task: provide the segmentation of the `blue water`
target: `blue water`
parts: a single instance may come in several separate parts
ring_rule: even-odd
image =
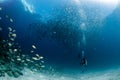
[[[103,9],[103,6],[90,3],[87,4],[84,0],[83,2],[82,0],[80,4],[71,1],[61,0],[62,1],[56,0],[49,0],[45,1],[35,0],[8,0],[4,1],[0,3],[0,8],[1,6],[3,10],[0,14],[3,18],[5,14],[9,15],[14,21],[13,23],[9,23],[6,19],[2,19],[4,23],[0,23],[0,24],[4,26],[4,30],[5,30],[2,34],[3,38],[7,36],[7,27],[9,26],[13,27],[16,31],[17,36],[16,40],[20,45],[22,49],[25,54],[29,54],[31,55],[30,51],[32,43],[33,45],[34,43],[37,47],[36,52],[43,56],[44,56],[46,65],[55,67],[58,71],[63,69],[76,69],[80,70],[81,69],[79,54],[81,55],[82,50],[86,51],[85,52],[85,56],[88,62],[87,68],[88,70],[101,69],[111,68],[116,66],[120,66],[120,23],[120,17],[119,13],[120,11],[120,7],[119,3],[116,7],[113,8],[109,7]],[[85,27],[84,27],[80,29],[81,23],[85,23]],[[85,34],[85,39],[82,43],[82,35]],[[24,5],[26,3],[29,5]],[[86,41],[86,43],[83,42]]]

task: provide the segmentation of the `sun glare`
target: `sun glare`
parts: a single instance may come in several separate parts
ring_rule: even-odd
[[[117,5],[118,4],[118,0],[93,0],[96,2],[103,4],[112,5],[110,4]]]
[[[0,4],[1,3],[5,0],[0,0]]]
[[[4,3],[9,2],[12,0],[0,0],[0,3]]]

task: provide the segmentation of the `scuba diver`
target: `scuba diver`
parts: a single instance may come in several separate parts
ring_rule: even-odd
[[[83,50],[82,52],[81,63],[81,65],[86,65],[87,67],[87,59],[85,58],[85,54]]]
[[[85,57],[81,59],[81,63],[79,63],[83,66],[87,66],[87,59]]]
[[[80,58],[80,64],[82,67],[82,72],[84,72],[88,69],[86,69],[87,63],[87,59],[85,58],[85,54],[83,50],[82,53],[82,54]]]

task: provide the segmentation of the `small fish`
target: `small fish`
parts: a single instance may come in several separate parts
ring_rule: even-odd
[[[13,33],[11,32],[10,31],[8,35],[11,35]]]
[[[1,40],[4,42],[6,42],[6,40]]]
[[[9,46],[11,47],[12,45],[13,44],[9,42],[8,45]]]
[[[42,64],[41,68],[45,68],[44,64],[43,66]]]
[[[37,69],[33,69],[33,71],[37,72]]]
[[[17,56],[17,58],[20,58],[20,56]]]
[[[33,47],[31,48],[36,49],[36,46],[34,45],[31,46]]]
[[[16,52],[19,50],[15,49],[12,51]]]
[[[30,62],[32,63],[35,62],[31,60]]]
[[[10,38],[11,41],[14,41],[14,38]]]
[[[2,27],[0,27],[0,31],[2,31]]]
[[[35,51],[32,50],[29,52],[33,53]]]
[[[13,22],[13,20],[14,19],[10,18],[10,22]]]
[[[16,30],[13,30],[13,32],[16,32]]]
[[[26,61],[24,60],[20,61],[24,63]]]
[[[0,7],[0,11],[2,11],[2,7]]]
[[[22,57],[25,57],[25,55],[22,55]]]
[[[39,54],[34,54],[38,57],[40,57]]]
[[[35,61],[30,60],[30,62],[34,63],[33,62]]]
[[[14,37],[14,39],[17,35],[15,33],[11,35]]]
[[[4,16],[7,18],[9,18],[9,16],[7,15]]]
[[[55,30],[53,33],[56,34]]]
[[[31,73],[33,74],[34,73],[31,69],[30,72]]]
[[[12,28],[10,27],[7,28],[9,29],[7,30],[12,31]]]
[[[9,49],[9,52],[12,53],[13,53],[12,49]]]
[[[12,59],[10,60],[14,62],[16,60]]]
[[[41,63],[44,63],[44,61],[41,61]]]
[[[44,58],[38,54],[35,54],[36,56],[39,60]]]
[[[21,58],[17,58],[18,61],[21,61]]]
[[[36,57],[32,57],[33,60],[40,60]]]
[[[42,55],[41,57],[40,55],[39,59],[43,59]]]
[[[2,20],[2,17],[0,17],[0,20]]]
[[[35,64],[35,66],[40,66],[37,64]]]
[[[30,61],[30,59],[26,59],[26,61]]]
[[[29,64],[26,63],[23,65],[27,66]]]

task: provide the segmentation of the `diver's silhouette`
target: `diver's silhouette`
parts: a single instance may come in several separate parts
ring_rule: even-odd
[[[86,68],[87,66],[87,60],[84,56],[84,58],[82,58],[80,63],[82,67],[82,72],[84,72],[88,69]]]
[[[87,59],[85,57],[81,59],[81,63],[79,63],[83,66],[87,66]]]
[[[86,71],[87,69],[86,70],[87,63],[87,59],[85,58],[84,51],[82,51],[82,53],[81,58],[79,54],[78,56],[80,59],[80,64],[82,67],[82,72]]]

